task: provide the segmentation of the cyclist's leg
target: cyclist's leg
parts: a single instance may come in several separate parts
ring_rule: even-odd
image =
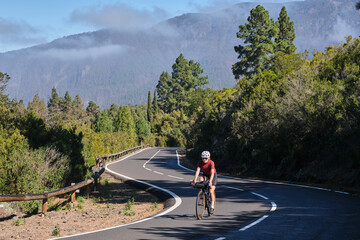
[[[217,174],[215,171],[214,176],[212,183],[212,186],[209,191],[210,193],[210,197],[212,202],[215,202],[216,201],[215,192],[216,187],[217,183]]]
[[[215,192],[216,186],[212,186],[209,191],[210,193],[210,195],[211,201],[215,201]]]

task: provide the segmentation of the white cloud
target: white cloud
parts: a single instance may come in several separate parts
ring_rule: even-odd
[[[151,11],[147,10],[139,10],[132,8],[127,5],[123,4],[115,4],[113,5],[108,5],[100,7],[92,6],[85,9],[75,11],[71,14],[70,19],[71,22],[83,23],[92,25],[97,27],[104,28],[108,28],[118,30],[134,31],[148,28],[162,20],[164,20],[167,16],[166,12],[159,8],[155,8]]]
[[[329,33],[329,39],[334,42],[339,42],[344,41],[345,37],[349,35],[356,37],[360,34],[360,31],[353,27],[339,16],[338,15],[335,23],[333,27],[333,31],[330,35]]]
[[[127,49],[127,47],[118,45],[106,45],[102,46],[83,48],[74,48],[66,49],[54,48],[37,52],[33,52],[34,56],[43,57],[49,57],[60,60],[67,61],[74,61],[86,59],[96,59],[98,58],[116,54],[120,54],[124,53]]]
[[[27,22],[23,21],[12,21],[4,19],[0,17],[0,42],[4,44],[14,45],[18,44],[20,45],[24,44],[26,45],[37,44],[46,41],[46,40],[42,35],[41,37],[41,32],[28,24]]]

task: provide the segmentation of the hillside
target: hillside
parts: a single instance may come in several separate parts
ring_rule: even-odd
[[[54,85],[62,96],[67,89],[72,96],[80,94],[85,102],[92,100],[102,107],[108,107],[111,103],[122,104],[141,104],[146,102],[147,91],[154,89],[161,72],[170,70],[172,61],[182,52],[186,58],[199,61],[205,73],[209,78],[209,87],[216,88],[230,87],[234,85],[235,81],[231,72],[231,66],[236,62],[236,55],[232,47],[239,44],[236,34],[239,25],[245,22],[251,9],[257,5],[256,3],[240,3],[227,9],[212,13],[185,14],[165,21],[148,30],[140,32],[116,32],[106,29],[64,37],[49,43],[25,49],[0,54],[0,72],[7,72],[12,78],[8,85],[7,89],[10,96],[27,102],[37,93],[43,98],[47,100]],[[295,42],[300,52],[307,49],[311,52],[315,49],[324,50],[325,46],[341,41],[345,35],[352,34],[359,36],[360,14],[356,11],[354,1],[346,0],[310,0],[282,4],[276,3],[263,4],[270,12],[272,17],[276,19],[282,6],[286,6],[290,17],[295,23],[297,38]]]

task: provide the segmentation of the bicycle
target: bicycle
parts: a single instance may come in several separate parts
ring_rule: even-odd
[[[209,190],[210,189],[209,184],[209,180],[205,180],[207,181],[196,183],[194,186],[194,188],[200,188],[196,200],[196,207],[195,207],[197,219],[200,220],[202,219],[206,210],[207,210],[208,214],[208,216],[212,216],[214,214],[212,213],[211,212],[211,200]],[[215,203],[216,205],[216,200]]]

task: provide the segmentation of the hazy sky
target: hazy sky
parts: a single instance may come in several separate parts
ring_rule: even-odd
[[[1,3],[2,14],[0,16],[0,52],[4,52],[32,46],[37,44],[46,43],[61,37],[84,32],[92,31],[108,27],[118,29],[136,29],[148,27],[160,21],[185,13],[193,12],[216,11],[234,4],[245,1],[250,2],[254,0],[130,0],[30,0],[2,0]],[[284,2],[292,0],[261,0],[255,2]]]

